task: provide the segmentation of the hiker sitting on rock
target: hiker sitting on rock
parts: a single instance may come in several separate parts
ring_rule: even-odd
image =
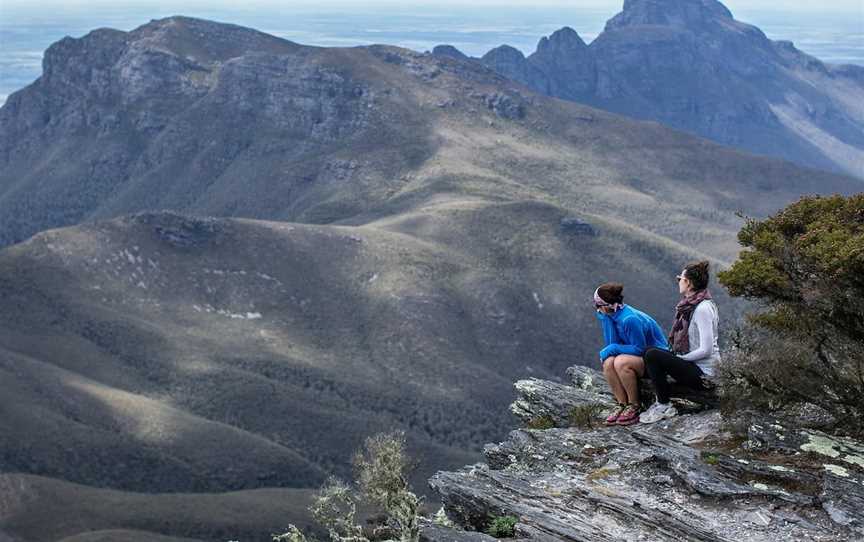
[[[670,402],[670,385],[666,376],[671,376],[677,384],[698,390],[707,390],[705,377],[713,376],[716,365],[720,359],[718,343],[718,310],[707,287],[709,282],[709,261],[688,264],[681,274],[677,276],[680,294],[684,297],[676,306],[676,318],[669,339],[673,349],[650,348],[646,351],[644,357],[645,365],[656,391],[656,402],[639,417],[642,423],[651,423],[675,416],[678,412]]]
[[[655,320],[648,315],[623,303],[623,285],[615,283],[607,283],[600,286],[594,293],[594,303],[601,326],[606,345],[600,353],[603,371],[618,404],[606,419],[607,425],[629,425],[639,421],[640,402],[638,388],[638,379],[645,374],[645,364],[642,357],[645,351],[651,347],[669,349],[663,332]]]

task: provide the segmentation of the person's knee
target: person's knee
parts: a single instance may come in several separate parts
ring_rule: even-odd
[[[615,356],[611,356],[607,358],[602,362],[602,369],[605,374],[611,371],[614,371],[615,367],[616,358]]]
[[[650,349],[646,351],[643,357],[644,366],[646,370],[650,370],[655,369],[659,366],[659,361],[656,352],[658,351],[655,349]]]
[[[639,376],[643,371],[645,365],[641,357],[629,356],[619,356],[615,361],[615,368],[618,373],[634,373]]]
[[[652,366],[658,362],[658,355],[662,353],[663,351],[659,349],[651,347],[647,350],[643,356],[644,363],[647,365],[651,364]]]

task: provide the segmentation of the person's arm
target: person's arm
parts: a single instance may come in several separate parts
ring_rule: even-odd
[[[702,301],[697,307],[693,314],[693,321],[697,327],[699,335],[699,345],[695,348],[691,345],[691,351],[678,357],[688,361],[694,361],[710,357],[713,351],[714,337],[713,312],[707,302]]]
[[[601,362],[613,355],[611,352],[620,340],[613,321],[611,317],[598,311],[594,314],[600,323],[604,339],[604,343],[605,347],[600,351],[600,356]]]
[[[638,318],[633,317],[628,319],[624,323],[624,342],[627,344],[617,344],[617,354],[627,354],[637,356],[642,356],[647,348],[646,330],[643,324]]]

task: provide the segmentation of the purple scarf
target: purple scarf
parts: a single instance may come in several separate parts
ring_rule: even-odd
[[[675,322],[669,337],[669,341],[672,347],[673,352],[679,354],[685,354],[690,352],[689,335],[689,325],[693,314],[698,304],[705,300],[711,300],[712,296],[708,290],[704,289],[696,292],[684,298],[677,304]]]

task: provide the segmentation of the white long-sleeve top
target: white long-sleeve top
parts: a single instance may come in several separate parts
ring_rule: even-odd
[[[713,376],[716,366],[720,360],[720,352],[718,342],[719,313],[716,304],[711,300],[704,300],[698,304],[691,318],[688,330],[688,338],[691,349],[688,353],[678,356],[683,359],[696,363],[706,375]]]

